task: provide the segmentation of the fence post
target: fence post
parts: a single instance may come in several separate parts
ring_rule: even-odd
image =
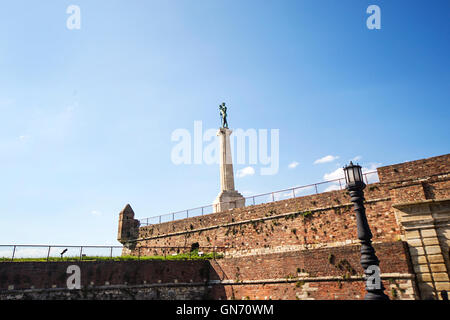
[[[16,248],[16,246],[14,246],[13,251],[12,257],[11,261],[15,260],[14,259]]]
[[[172,213],[172,221],[176,220],[175,219],[175,213]]]
[[[110,257],[112,261],[113,248],[111,245],[110,256]]]
[[[82,261],[82,252],[83,248],[81,245],[80,250],[80,261]]]
[[[339,179],[340,190],[342,190],[342,188],[341,179]]]
[[[318,193],[318,191],[317,184],[315,184],[315,189],[317,195]]]
[[[366,180],[366,184],[370,184],[368,183],[367,172],[365,175]]]
[[[186,215],[187,213],[186,217],[189,218],[189,210],[186,210]]]
[[[293,193],[293,198],[297,197],[296,196],[295,193],[295,189],[294,188],[292,189]]]
[[[146,224],[148,227],[149,223],[149,219],[147,217],[146,221],[147,219],[147,224]]]
[[[253,205],[255,205],[255,197],[253,195]]]
[[[272,202],[274,202],[274,193],[272,191]]]
[[[159,224],[161,224],[161,216],[159,216]]]
[[[51,247],[50,245],[48,248],[47,259],[47,263],[49,260],[49,258]]]

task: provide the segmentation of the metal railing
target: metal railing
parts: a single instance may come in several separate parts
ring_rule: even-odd
[[[330,180],[312,184],[295,187],[257,195],[245,197],[245,202],[246,206],[256,205],[261,204],[290,199],[303,196],[336,190],[343,190],[345,187],[345,178],[340,178],[338,179]],[[142,219],[139,220],[141,226],[148,226],[178,220],[214,213],[217,210],[214,210],[218,204],[211,204],[205,206],[189,209]],[[377,171],[371,171],[363,174],[366,184],[378,182],[378,178]],[[231,209],[236,208],[236,203],[238,202],[242,203],[242,199],[228,202],[231,208]]]
[[[0,245],[0,262],[13,262],[14,260],[31,261],[81,261],[112,260],[121,260],[123,246],[92,246],[54,245],[11,245]],[[170,259],[171,256],[176,256],[183,255],[180,259],[191,259],[200,257],[206,255],[214,259],[220,256],[228,248],[219,246],[209,247],[198,247],[160,246],[142,246],[137,244],[134,249],[130,250],[129,256],[135,257],[139,260],[145,257]],[[120,254],[113,254],[116,249],[120,250]],[[5,250],[1,248],[10,248],[10,250]],[[7,251],[9,256],[4,256]],[[122,260],[126,259],[122,257]]]

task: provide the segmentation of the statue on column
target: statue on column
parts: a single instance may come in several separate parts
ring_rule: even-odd
[[[225,103],[222,103],[222,105],[219,105],[219,108],[221,119],[222,128],[228,128],[227,115],[227,106],[226,108]]]

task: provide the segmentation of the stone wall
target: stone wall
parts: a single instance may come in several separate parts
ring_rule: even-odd
[[[362,270],[359,264],[359,245],[348,245],[344,246],[266,254],[254,254],[233,258],[197,261],[141,261],[119,262],[83,262],[79,263],[61,262],[10,262],[0,263],[0,299],[97,299],[101,300],[122,299],[309,299],[362,299],[364,295],[364,282],[362,278]],[[391,298],[402,299],[414,299],[416,295],[414,276],[407,259],[408,252],[404,243],[400,241],[375,244],[375,248],[382,262],[380,266],[382,272],[381,276]],[[68,267],[75,264],[81,268],[81,289],[67,290]]]
[[[143,247],[161,246],[188,247],[195,243],[202,247],[222,247],[226,257],[241,257],[262,254],[278,253],[344,246],[356,242],[356,223],[352,205],[346,190],[329,192],[220,212],[203,216],[143,227],[136,229],[135,248],[124,249],[124,254],[154,254],[158,250]],[[368,185],[365,190],[365,203],[367,216],[375,241],[389,243],[400,240],[407,241],[413,267],[412,273],[416,276],[419,289],[417,296],[423,299],[437,299],[441,290],[450,290],[449,276],[450,264],[449,250],[450,244],[450,212],[449,208],[450,194],[450,154],[378,168],[380,182]]]
[[[206,289],[205,283],[209,278],[211,272],[208,261],[127,261],[121,262],[104,261],[100,262],[0,262],[0,299],[25,299],[56,300],[65,299],[78,300],[88,299],[111,300],[118,299],[122,300],[135,299],[179,299],[194,300],[205,299]],[[73,265],[80,266],[81,289],[68,290],[67,280],[71,273],[67,273],[68,267]]]
[[[326,243],[344,242],[356,238],[356,220],[352,210],[352,205],[346,191],[342,190],[324,193],[231,210],[227,212],[218,213],[149,226],[139,228],[139,235],[136,249],[140,246],[169,246],[188,247],[194,243],[198,243],[202,247],[228,247],[227,252],[266,248],[274,248],[282,246],[316,245]],[[399,239],[400,229],[395,220],[395,216],[391,207],[389,189],[379,184],[372,184],[367,187],[366,196],[366,204],[367,214],[374,236],[374,241],[394,241]],[[136,254],[137,250],[126,251],[125,254]],[[144,248],[141,253],[146,252]]]
[[[363,271],[360,265],[360,245],[346,245],[341,246],[258,255],[250,255],[237,258],[222,259],[211,262],[212,272],[211,283],[220,280],[221,286],[213,286],[209,294],[213,299],[319,299],[323,300],[334,299],[362,299],[365,294],[365,288],[362,276]],[[392,299],[415,299],[417,295],[412,267],[409,263],[409,256],[406,244],[400,241],[386,243],[376,243],[374,247],[380,260],[381,277],[387,293]]]
[[[159,284],[164,283],[174,284],[183,281],[191,283],[198,283],[206,281],[209,276],[209,265],[207,261],[172,261],[158,260],[156,261],[130,261],[66,262],[4,262],[0,263],[0,290],[35,289],[44,289],[67,288],[67,279],[69,275],[67,272],[68,267],[72,265],[76,265],[80,267],[81,275],[81,286],[86,287],[131,285]]]
[[[57,299],[250,299],[362,299],[365,293],[362,274],[354,213],[346,191],[334,191],[309,196],[231,210],[223,212],[140,228],[130,206],[121,211],[118,237],[124,244],[124,254],[147,255],[158,253],[158,249],[144,248],[149,246],[190,247],[193,243],[203,247],[224,247],[224,258],[210,261],[150,261],[69,263],[65,262],[34,262],[0,263],[0,299],[34,298]],[[374,237],[374,245],[380,262],[381,276],[388,295],[394,299],[438,299],[442,290],[450,290],[449,276],[450,264],[449,252],[450,242],[450,154],[438,157],[378,168],[380,182],[366,186],[365,195],[368,220]],[[67,267],[72,264],[80,265],[82,288],[78,290],[67,290]]]

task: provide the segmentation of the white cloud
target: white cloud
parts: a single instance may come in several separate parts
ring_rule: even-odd
[[[294,161],[287,166],[291,169],[292,169],[296,168],[299,164],[297,161]]]
[[[324,180],[327,181],[340,179],[344,179],[344,175],[343,168],[339,168],[329,173],[325,173],[324,176]],[[367,173],[368,172],[372,172],[377,170],[375,169],[381,165],[381,163],[369,163],[368,166],[363,166],[362,169],[363,174]],[[373,183],[379,181],[377,173],[375,172],[375,173],[367,175],[368,184],[369,183]]]
[[[332,184],[325,189],[324,192],[327,192],[336,190],[340,190],[341,188],[342,187],[338,184],[334,183]]]
[[[339,168],[333,171],[334,172],[326,173],[324,175],[324,180],[327,181],[339,179],[344,178],[344,175],[343,168]]]
[[[362,171],[364,175],[364,173],[376,171],[377,168],[381,166],[381,163],[371,163],[367,166],[369,167],[362,167]],[[367,181],[369,184],[372,183],[379,182],[379,178],[377,172],[372,173],[374,174],[370,174],[366,175]]]
[[[359,155],[357,156],[356,156],[352,159],[350,160],[355,162],[361,160],[362,158],[363,157]]]
[[[278,192],[274,194],[274,199],[275,201],[279,201],[281,200],[293,198],[294,194],[292,191],[287,191],[283,192]]]
[[[246,167],[237,171],[236,176],[238,178],[242,178],[246,176],[254,175],[255,173],[255,169],[253,167],[249,166],[250,167]]]
[[[315,164],[327,163],[332,162],[340,157],[338,156],[336,156],[328,155],[324,157],[316,160],[314,163]]]
[[[96,210],[92,210],[91,213],[92,215],[99,216],[103,214],[101,212]]]
[[[30,138],[30,136],[28,135],[20,135],[18,138],[19,140],[24,142],[25,141],[29,140]]]

